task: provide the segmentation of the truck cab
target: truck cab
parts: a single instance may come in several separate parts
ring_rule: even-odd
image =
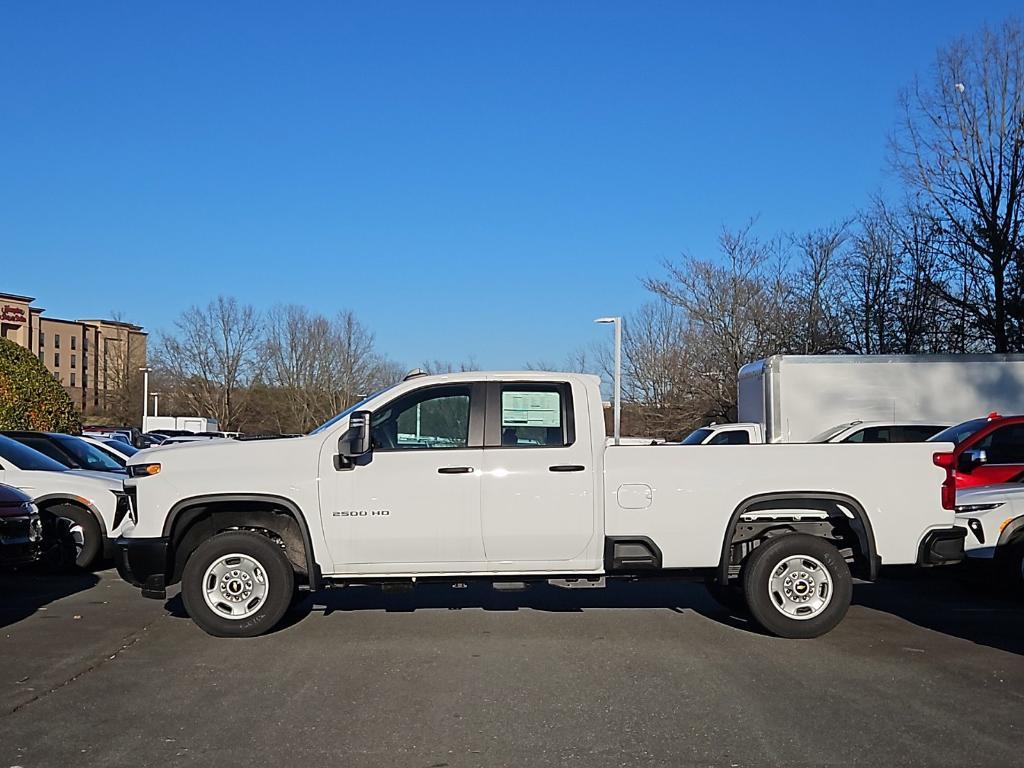
[[[750,422],[740,423],[712,424],[694,430],[680,442],[684,445],[742,445],[764,443],[763,432],[760,424]]]

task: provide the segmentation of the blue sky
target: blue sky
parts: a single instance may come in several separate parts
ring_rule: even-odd
[[[1013,2],[685,3],[511,2],[95,3],[0,3],[0,291],[30,293],[55,316],[95,316],[116,311],[156,332],[187,307],[224,292],[264,309],[278,302],[298,302],[327,313],[350,307],[375,331],[381,350],[410,366],[424,359],[475,359],[482,367],[516,367],[537,359],[556,360],[608,332],[590,322],[596,315],[627,313],[646,299],[640,280],[680,253],[713,254],[718,231],[757,214],[763,234],[817,227],[846,215],[895,182],[885,170],[886,137],[896,116],[896,90],[930,65],[937,46],[1015,11]]]

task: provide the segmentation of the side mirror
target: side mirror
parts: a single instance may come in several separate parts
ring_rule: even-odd
[[[339,456],[345,459],[350,459],[365,455],[371,451],[371,411],[354,411],[349,418],[349,427],[339,440]]]
[[[967,450],[960,456],[960,469],[964,471],[969,471],[981,465],[986,464],[988,460],[986,451],[982,449]]]

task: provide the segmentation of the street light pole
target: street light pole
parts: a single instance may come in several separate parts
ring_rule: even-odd
[[[600,324],[614,324],[614,362],[613,385],[613,427],[614,445],[620,445],[621,429],[621,351],[622,339],[621,334],[622,316],[600,317],[593,322]]]
[[[149,394],[151,394],[154,400],[154,418],[159,417],[159,397],[161,393],[157,392],[153,392]]]
[[[143,408],[142,431],[146,431],[146,420],[148,417],[148,398],[149,400],[148,386],[149,374],[152,369],[148,367],[140,367],[139,370],[144,374],[144,387]]]

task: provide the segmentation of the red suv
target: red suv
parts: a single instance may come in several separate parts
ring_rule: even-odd
[[[955,444],[952,463],[955,473],[956,488],[961,488],[1019,481],[1024,474],[1024,416],[1003,417],[992,412],[988,417],[970,420],[949,428],[931,437],[929,442],[950,442]]]

